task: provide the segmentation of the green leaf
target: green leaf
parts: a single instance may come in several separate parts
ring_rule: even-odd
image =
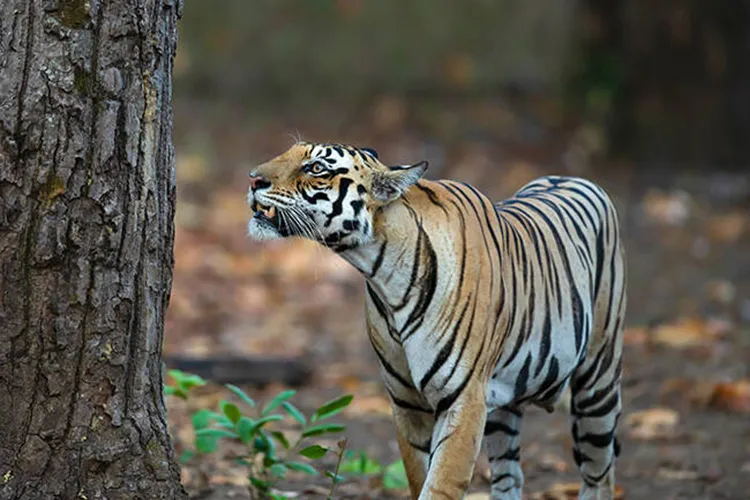
[[[283,478],[288,470],[287,466],[282,463],[276,463],[270,467],[269,470],[272,476],[278,478]]]
[[[191,378],[181,381],[178,384],[180,388],[187,392],[194,387],[198,386],[202,386],[207,383],[199,377],[195,376],[198,380]]]
[[[196,430],[196,435],[199,436],[225,437],[227,437],[235,439],[239,438],[238,434],[232,431],[225,429],[207,428]]]
[[[380,474],[383,468],[379,462],[369,458],[363,451],[360,458],[359,468],[361,473],[365,475],[376,474]]]
[[[256,436],[253,441],[253,447],[256,452],[260,452],[264,453],[266,452],[268,448],[267,441],[262,438],[264,437],[260,436]]]
[[[319,445],[311,445],[299,451],[299,454],[308,458],[313,459],[318,459],[323,457],[328,451],[328,449]]]
[[[240,438],[243,443],[248,444],[252,439],[254,434],[253,430],[255,426],[255,422],[248,417],[242,415],[236,425],[236,430]]]
[[[296,390],[288,390],[282,392],[275,397],[268,404],[263,410],[261,415],[265,416],[274,410],[285,401],[291,398],[296,394]]]
[[[208,427],[218,414],[207,409],[201,409],[192,414],[192,423],[195,430],[203,429]]]
[[[290,444],[287,439],[285,435],[281,432],[279,431],[271,431],[270,433],[284,448],[288,450],[290,448]]]
[[[232,403],[226,403],[222,409],[224,414],[232,423],[236,425],[239,421],[242,415],[238,407]]]
[[[271,415],[260,419],[256,421],[252,429],[252,432],[255,433],[266,424],[270,422],[283,420],[283,416],[279,415]]]
[[[172,386],[165,386],[163,391],[165,396],[173,395],[183,399],[187,400],[188,398],[187,394],[182,390],[179,388]]]
[[[212,436],[196,436],[195,442],[195,446],[197,451],[202,454],[207,454],[215,452],[218,448],[218,437]]]
[[[263,465],[265,468],[269,468],[273,465],[279,462],[279,461],[274,458],[266,456],[264,456],[263,461]]]
[[[267,435],[261,431],[261,434],[266,441],[267,443],[267,449],[265,453],[268,458],[275,459],[276,457],[276,446],[273,440]]]
[[[246,459],[244,458],[238,458],[234,460],[234,463],[250,468],[254,465]]]
[[[305,463],[293,461],[289,461],[284,464],[291,470],[305,473],[309,475],[315,476],[319,475],[316,469],[310,465]]]
[[[233,392],[238,398],[252,407],[255,407],[256,405],[255,401],[244,392],[243,390],[236,386],[231,384],[224,385]]]
[[[404,466],[403,461],[399,460],[386,467],[383,477],[383,485],[385,489],[404,489],[408,488],[408,482]]]
[[[325,474],[328,477],[332,479],[335,484],[336,484],[344,480],[345,480],[345,478],[330,471],[326,471]]]
[[[306,429],[302,432],[302,437],[309,437],[321,435],[327,433],[333,433],[342,432],[346,429],[344,425],[336,424],[320,424],[322,425],[313,426]]]
[[[287,401],[282,403],[282,407],[286,410],[289,415],[296,420],[299,424],[303,426],[307,425],[307,421],[303,413],[293,405]]]
[[[219,403],[220,414],[222,419],[229,423],[230,427],[234,427],[235,422],[229,418],[229,415],[227,415],[227,407],[232,406],[237,407],[234,404],[226,400],[221,400]],[[235,411],[231,409],[229,411],[231,415]],[[238,409],[238,414],[239,412],[241,416],[241,411],[240,413]]]
[[[380,463],[368,457],[365,452],[361,452],[358,457],[353,454],[354,453],[345,455],[347,458],[343,460],[340,466],[340,472],[344,472],[352,474],[363,475],[367,476],[381,473],[383,468]]]
[[[188,374],[179,370],[169,370],[168,374],[176,381],[179,388],[186,392],[190,390],[192,387],[199,386],[204,386],[207,382],[201,377],[197,375],[192,374]]]
[[[187,464],[195,455],[196,454],[194,450],[186,450],[181,453],[181,454],[179,458],[180,463],[185,464]]]
[[[232,422],[227,418],[222,415],[218,419],[217,417],[216,422],[215,422],[217,426],[228,429],[235,429],[235,424]]]
[[[269,485],[267,482],[255,477],[250,476],[249,479],[252,486],[256,488],[258,491],[265,492],[269,489]]]
[[[267,458],[275,459],[276,448],[274,443],[264,432],[260,431],[257,436],[254,442],[254,447],[256,451],[264,453]]]
[[[213,421],[218,425],[231,429],[234,428],[234,423],[221,413],[214,412],[209,410],[198,410],[201,411],[205,411],[207,415]]]
[[[311,419],[314,422],[321,419],[330,418],[341,411],[353,401],[353,395],[345,395],[332,400],[324,404],[316,410]]]

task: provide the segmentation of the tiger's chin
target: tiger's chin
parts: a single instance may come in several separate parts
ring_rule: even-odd
[[[253,239],[257,241],[267,241],[280,239],[284,238],[279,229],[272,221],[262,215],[256,214],[250,221],[248,224],[248,235]]]

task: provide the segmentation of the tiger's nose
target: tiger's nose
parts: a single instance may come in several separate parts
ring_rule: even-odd
[[[249,182],[251,189],[255,190],[260,189],[267,188],[271,186],[271,182],[263,176],[258,176],[251,173],[249,175]]]

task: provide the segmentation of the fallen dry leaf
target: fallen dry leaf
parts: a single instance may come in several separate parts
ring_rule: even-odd
[[[223,474],[212,474],[210,478],[210,483],[213,484],[231,485],[238,486],[244,486],[248,485],[247,470],[236,468],[222,467]]]
[[[742,212],[733,212],[727,214],[719,215],[712,217],[708,223],[708,228],[710,236],[716,241],[727,243],[732,243],[739,239],[747,226],[748,216]]]
[[[750,380],[745,379],[732,382],[723,382],[719,383],[715,386],[709,402],[710,406],[725,411],[743,413],[750,413]]]
[[[673,437],[676,426],[679,420],[679,416],[677,412],[669,408],[663,407],[656,407],[629,414],[626,418],[626,425],[629,427],[630,438],[643,440],[666,439]]]
[[[625,345],[641,346],[647,343],[649,338],[648,329],[642,326],[633,327],[627,328],[623,331],[623,341]]]
[[[267,287],[257,284],[250,284],[240,287],[236,290],[235,301],[238,310],[250,316],[256,316],[268,310],[271,306],[271,302]]]
[[[687,470],[677,470],[662,467],[658,469],[657,475],[662,478],[670,480],[694,480],[700,477],[699,473],[695,471]]]
[[[210,475],[200,467],[186,466],[180,467],[180,480],[183,485],[189,485],[192,489],[199,490],[203,490],[209,487],[210,479]]]
[[[657,326],[652,332],[650,338],[652,343],[659,345],[676,348],[688,348],[702,345],[706,343],[712,342],[724,336],[731,328],[731,324],[718,320],[704,320],[696,318],[686,318],[673,323],[668,323]]]
[[[682,378],[670,378],[663,383],[660,389],[660,394],[663,399],[673,395],[677,395],[686,399],[692,405],[699,407],[704,407],[708,405],[714,391],[715,383],[709,380],[698,380]]]
[[[545,453],[538,459],[538,468],[543,471],[547,471],[564,472],[569,470],[569,465],[567,461],[560,457],[552,453]]]
[[[692,200],[686,192],[678,190],[666,193],[656,189],[652,189],[647,192],[642,201],[642,206],[646,216],[656,222],[666,225],[680,226],[684,224],[690,216]]]
[[[356,397],[352,402],[349,407],[346,408],[345,413],[350,416],[374,415],[381,416],[391,416],[392,413],[390,401],[385,397],[377,395],[370,396]]]

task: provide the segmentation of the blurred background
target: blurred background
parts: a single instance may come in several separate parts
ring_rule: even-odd
[[[362,321],[363,279],[332,253],[301,241],[256,244],[247,239],[246,174],[251,166],[282,152],[297,139],[351,143],[375,148],[387,164],[430,160],[432,177],[458,179],[475,184],[496,199],[508,196],[536,176],[551,173],[586,176],[602,184],[616,200],[624,229],[629,267],[629,305],[625,370],[625,410],[621,425],[624,447],[617,478],[627,498],[745,498],[750,488],[750,241],[750,1],[649,0],[463,0],[364,1],[216,0],[185,3],[174,75],[174,115],[178,192],[175,276],[165,342],[168,356],[213,359],[227,355],[288,360],[276,371],[263,369],[268,395],[290,378],[284,370],[303,370],[300,405],[313,406],[346,390],[356,397],[344,416],[350,426],[350,446],[390,461],[398,456],[388,408]],[[577,481],[564,412],[549,416],[530,409],[525,429],[523,458],[529,496],[564,499],[566,483]],[[227,462],[198,466],[223,471],[205,479],[218,493],[245,481]],[[176,403],[170,414],[180,442],[192,439],[183,421],[189,409]],[[388,498],[375,485],[349,484],[351,498]],[[479,465],[475,488],[486,490],[486,466]],[[187,467],[185,483],[196,489],[200,474]]]

